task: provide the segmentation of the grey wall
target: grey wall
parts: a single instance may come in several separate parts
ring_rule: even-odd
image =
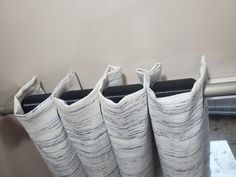
[[[163,72],[170,78],[177,78],[189,76],[195,76],[198,61],[202,52],[206,55],[211,78],[236,76],[236,0],[180,0],[176,1],[166,0],[121,0],[117,1],[111,0],[23,0],[0,0],[0,103],[5,101],[10,96],[26,81],[30,79],[35,74],[42,80],[47,91],[51,91],[70,68],[77,71],[84,87],[93,87],[96,82],[103,72],[107,64],[121,65],[127,77],[128,82],[138,82],[134,71],[138,67],[150,67],[154,62],[159,61],[163,63]]]

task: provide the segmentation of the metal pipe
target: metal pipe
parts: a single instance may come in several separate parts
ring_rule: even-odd
[[[8,104],[0,106],[0,116],[3,115],[13,114],[14,112],[14,108],[13,104]]]
[[[212,83],[207,83],[205,87],[204,93],[204,97],[214,97],[225,96],[236,95],[236,81],[230,81],[232,82],[228,82]],[[0,115],[2,115],[13,114],[14,110],[14,108],[13,104],[9,104],[1,106],[0,107]]]
[[[205,88],[204,92],[204,96],[207,97],[212,97],[225,96],[236,95],[236,81],[231,81],[229,82],[212,83],[208,83]]]

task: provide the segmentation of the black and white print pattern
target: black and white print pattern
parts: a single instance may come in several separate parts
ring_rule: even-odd
[[[101,102],[101,107],[103,116],[114,150],[120,171],[122,177],[153,177],[154,175],[152,140],[151,130],[149,116],[148,117],[147,101],[145,83],[143,88],[136,92],[126,96],[121,100],[117,103],[113,102],[102,95],[102,90],[107,87],[107,81],[109,77],[108,75],[102,82],[101,87],[99,90],[99,94]],[[144,81],[144,77],[143,73],[137,73],[142,83]]]
[[[59,177],[154,177],[160,175],[159,164],[159,159],[155,158],[155,149],[157,148],[164,177],[210,177],[209,164],[209,128],[207,106],[203,96],[204,84],[206,80],[206,65],[204,56],[201,61],[200,77],[195,83],[190,92],[159,98],[157,98],[151,88],[151,85],[156,83],[160,79],[161,73],[161,64],[155,64],[153,68],[149,71],[141,69],[137,69],[137,74],[143,86],[140,90],[126,96],[117,103],[103,96],[102,92],[105,88],[124,84],[120,67],[109,66],[92,91],[85,97],[69,105],[60,98],[61,94],[67,91],[82,89],[75,72],[71,70],[66,76],[57,86],[48,98],[30,112],[25,114],[21,106],[22,101],[27,95],[43,94],[44,92],[35,77],[23,86],[14,97],[14,112],[16,117],[21,123],[28,133],[54,176]],[[155,143],[153,140],[153,133],[155,138]]]
[[[42,157],[51,171],[54,177],[85,177],[85,173],[82,166],[80,161],[71,143],[68,138],[67,134],[57,113],[53,100],[51,96],[44,101],[33,110],[25,114],[21,106],[21,102],[27,95],[43,94],[44,92],[40,85],[35,77],[34,77],[20,89],[14,98],[14,113],[16,117],[23,126],[28,133]]]
[[[68,106],[64,101],[59,98],[62,93],[70,89],[79,84],[76,76],[74,72],[70,72],[62,81],[59,86],[54,98],[57,109],[67,132],[71,140],[82,163],[88,177],[120,177],[120,173],[107,130],[102,117],[98,95],[98,89],[101,81],[99,81],[93,90],[87,96],[80,100]],[[102,81],[105,76],[110,75],[107,79],[107,83],[109,86],[113,86],[122,84],[120,69],[119,67],[108,66],[108,67],[101,79]]]
[[[149,86],[155,83],[155,74],[158,70],[159,64],[155,65],[151,71],[147,71],[147,85],[148,103],[154,134],[163,172],[165,177],[207,177],[210,175],[209,168],[209,132],[208,115],[206,102],[203,97],[203,89],[206,78],[206,65],[204,57],[203,57],[201,62],[200,77],[196,82],[190,92],[160,98],[156,98],[154,93]]]

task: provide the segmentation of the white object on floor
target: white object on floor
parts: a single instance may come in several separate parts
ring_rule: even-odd
[[[223,141],[211,141],[210,146],[210,152],[211,150],[210,159],[211,177],[236,177],[236,161],[226,140]]]

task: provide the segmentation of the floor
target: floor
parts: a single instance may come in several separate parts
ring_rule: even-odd
[[[210,136],[211,140],[227,140],[232,152],[233,152],[235,158],[236,160],[236,116],[232,117],[234,116],[210,116],[210,123],[209,121],[210,127]]]

